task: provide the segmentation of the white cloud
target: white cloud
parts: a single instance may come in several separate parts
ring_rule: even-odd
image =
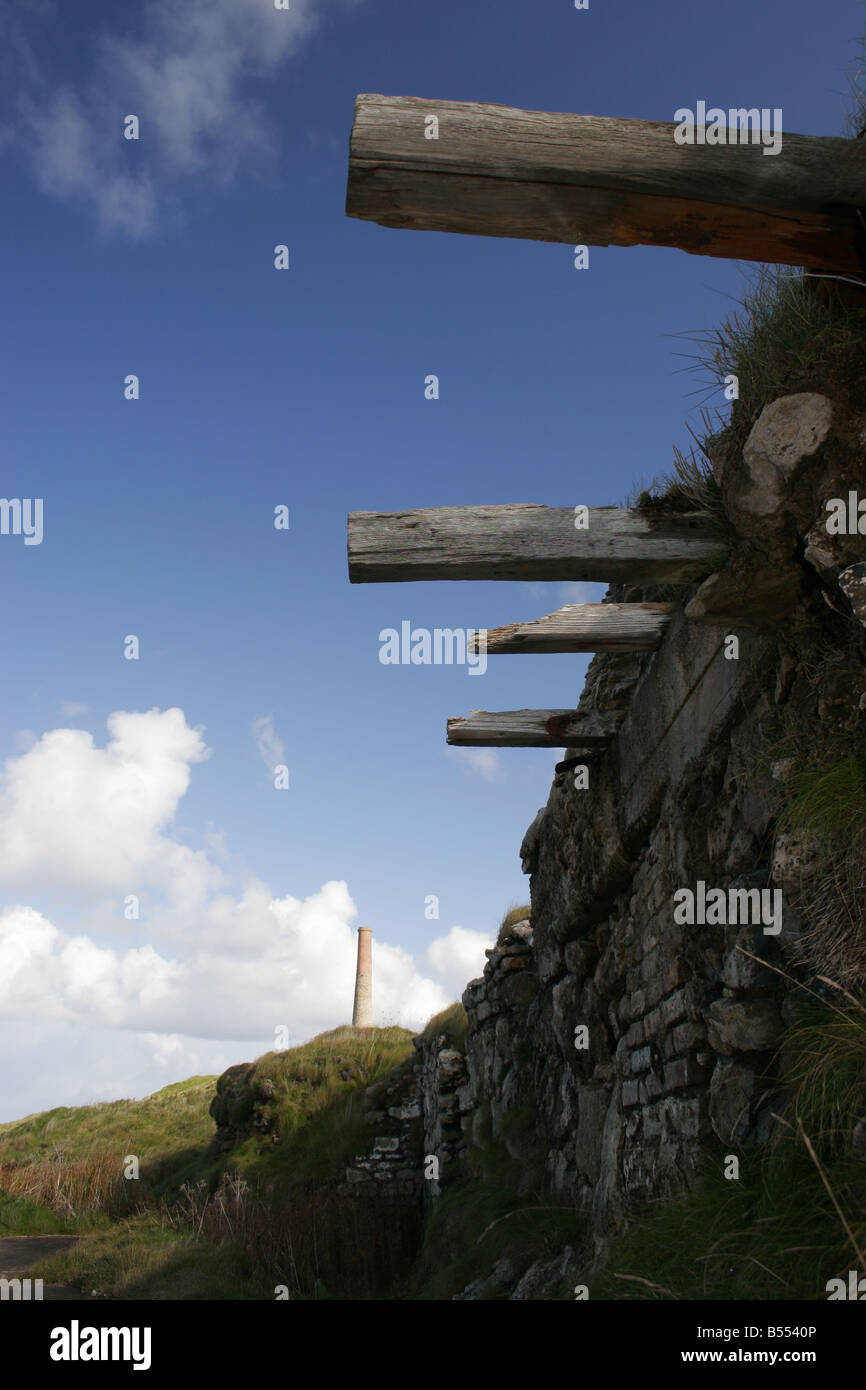
[[[285,744],[276,732],[272,715],[258,717],[252,721],[251,731],[258,752],[269,772],[273,773],[277,765],[285,765]]]
[[[9,1020],[37,1016],[46,1023],[62,1021],[143,1032],[158,1038],[187,1036],[221,1042],[244,1039],[256,1055],[273,1047],[275,1029],[284,1025],[292,1035],[307,1037],[350,1020],[357,946],[351,922],[357,911],[344,882],[332,881],[303,901],[287,897],[274,900],[259,891],[233,903],[223,898],[210,905],[195,923],[188,923],[186,938],[173,959],[148,944],[122,952],[100,945],[85,935],[68,936],[32,907],[7,907],[0,915],[0,1017]],[[449,1001],[441,984],[426,977],[403,949],[378,940],[374,942],[374,1018],[378,1024],[394,1022],[417,1028]],[[432,957],[438,975],[448,974],[456,956],[454,942]]]
[[[574,581],[558,583],[544,582],[530,582],[521,584],[521,588],[534,600],[544,600],[549,606],[549,611],[567,604],[601,603],[609,587],[604,583]]]
[[[209,756],[200,730],[190,727],[180,709],[112,713],[102,749],[85,730],[57,729],[44,733],[25,754],[8,758],[0,774],[0,886],[31,895],[0,911],[0,1038],[16,1038],[16,1076],[5,1081],[0,1116],[11,1118],[45,1104],[79,1103],[114,1095],[145,1094],[170,1080],[251,1059],[274,1047],[278,1027],[300,1040],[350,1019],[357,948],[356,908],[345,881],[331,880],[304,899],[274,896],[266,884],[249,877],[237,890],[205,852],[195,852],[168,833],[195,764]],[[374,1020],[416,1029],[457,997],[483,965],[484,937],[458,926],[432,942],[418,962],[400,947],[374,938]],[[37,905],[48,886],[83,900],[88,931],[67,929]],[[135,927],[139,939],[129,946],[130,924],[119,917],[118,893],[147,896],[148,909]],[[225,837],[211,827],[208,848],[228,857]],[[46,1073],[49,1038],[53,1062]]]
[[[446,747],[446,753],[459,759],[468,770],[481,776],[485,781],[492,782],[501,780],[504,772],[500,751],[494,748],[476,748]]]
[[[481,975],[486,961],[485,950],[493,946],[495,934],[487,935],[455,925],[447,934],[433,941],[422,958],[423,965],[436,975],[453,1001],[460,998],[467,983]]]
[[[84,730],[56,729],[46,733],[20,756],[7,758],[0,776],[0,882],[17,890],[38,890],[47,885],[65,887],[80,892],[141,893],[147,884],[188,906],[219,886],[225,878],[203,855],[163,835],[189,783],[191,765],[210,756],[198,730],[188,727],[181,709],[140,713],[114,712],[107,721],[110,738],[104,750],[94,746],[93,736]]]
[[[63,702],[60,706],[61,713],[66,717],[72,719],[80,717],[87,712],[88,708],[87,704],[78,702]]]
[[[13,41],[23,60],[15,71],[18,83],[19,133],[41,188],[53,198],[84,200],[95,210],[102,230],[141,239],[154,234],[163,198],[192,174],[200,174],[225,187],[252,157],[273,157],[276,151],[275,127],[249,89],[272,76],[302,45],[338,0],[292,0],[289,10],[277,10],[270,0],[151,0],[139,8],[140,23],[136,32],[122,9],[124,31],[105,31],[96,39],[92,73],[86,83],[58,88],[46,75],[35,47],[23,33],[23,24],[12,26]],[[122,122],[131,113],[140,119],[140,139],[125,140]]]
[[[60,1104],[85,1105],[103,1101],[145,1096],[173,1081],[196,1075],[218,1074],[234,1063],[251,1060],[249,1048],[243,1043],[231,1045],[183,1037],[179,1048],[172,1048],[171,1038],[164,1042],[161,1036],[107,1028],[93,1023],[48,1022],[29,1019],[5,1020],[0,1016],[0,1052],[7,1057],[15,1056],[16,1066],[5,1068],[0,1103],[0,1123]]]

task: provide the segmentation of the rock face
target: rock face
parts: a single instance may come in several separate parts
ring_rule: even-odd
[[[455,1093],[464,1143],[509,1133],[506,1118],[517,1109],[534,1115],[533,1153],[526,1152],[527,1180],[552,1198],[584,1208],[599,1259],[633,1199],[662,1194],[690,1177],[706,1143],[736,1146],[766,1139],[779,1101],[773,1077],[785,999],[791,995],[789,952],[800,924],[784,898],[791,874],[809,873],[807,847],[782,840],[773,852],[773,820],[784,758],[763,767],[761,753],[777,738],[786,705],[797,706],[803,726],[861,728],[866,706],[865,646],[858,619],[861,565],[839,573],[850,546],[820,576],[804,545],[810,527],[844,482],[866,491],[859,422],[846,421],[828,399],[810,393],[775,402],[763,411],[740,459],[719,458],[723,499],[738,538],[726,570],[690,590],[655,653],[594,658],[579,707],[583,713],[622,708],[626,716],[605,754],[589,758],[567,749],[545,807],[534,819],[519,853],[531,877],[532,935],[490,952],[484,975],[467,986],[466,1080]],[[764,919],[688,925],[674,919],[674,894],[699,882],[726,890],[782,890],[781,932],[766,932]],[[546,1286],[542,1269],[516,1280],[504,1266],[463,1297],[531,1296],[516,1290]],[[589,766],[589,787],[577,788],[571,759]],[[438,1133],[428,1111],[433,1094],[424,1099],[426,1134]],[[836,592],[838,609],[823,601],[825,584]],[[828,642],[848,655],[828,663]],[[733,632],[740,645],[732,656],[725,639]],[[655,597],[632,588],[629,601]],[[607,601],[622,600],[622,589],[611,588]]]
[[[811,572],[816,572],[839,599],[836,578],[845,565],[866,559],[866,537],[832,535],[827,528],[827,502],[860,483],[860,497],[866,495],[863,459],[864,419],[850,416],[822,394],[802,393],[779,399],[765,406],[750,433],[740,456],[713,458],[723,493],[726,514],[738,541],[726,568],[708,577],[685,609],[691,620],[736,623],[760,632],[777,633],[801,621],[811,588]],[[842,599],[838,611],[848,611]]]

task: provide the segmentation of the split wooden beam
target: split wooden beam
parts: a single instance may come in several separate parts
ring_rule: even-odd
[[[588,508],[586,528],[575,529],[575,509],[528,504],[508,504],[496,506],[445,507],[395,512],[354,512],[348,518],[349,578],[354,583],[397,582],[432,580],[580,581],[647,583],[662,582],[689,583],[722,567],[728,555],[727,545],[708,528],[705,515],[699,512],[662,517],[619,508]]]
[[[644,603],[609,603],[602,604],[566,605],[550,615],[526,623],[515,623],[486,631],[484,650],[489,654],[519,654],[572,653],[602,651],[619,652],[655,650],[660,644],[673,610],[674,604]],[[470,650],[479,650],[479,637],[474,633],[469,640]]]
[[[357,98],[350,150],[346,214],[391,227],[522,238],[598,246],[640,244],[676,247],[689,253],[848,272],[863,271],[860,209],[866,208],[866,141],[782,132],[780,150],[769,154],[762,143],[677,144],[672,123],[514,109],[498,105],[364,94]],[[428,138],[431,116],[438,120],[437,138]],[[707,127],[695,128],[698,140]]]
[[[588,716],[575,710],[524,710],[502,712],[472,711],[468,717],[450,718],[447,722],[447,743],[454,746],[471,747],[560,747],[593,749],[606,746],[617,730],[624,716],[624,711],[598,713]]]

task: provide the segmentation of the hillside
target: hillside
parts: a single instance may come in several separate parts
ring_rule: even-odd
[[[146,1099],[58,1108],[0,1126],[0,1224],[5,1235],[80,1231],[82,1244],[37,1270],[52,1282],[76,1282],[122,1298],[267,1298],[282,1277],[298,1291],[322,1295],[321,1272],[340,1278],[328,1264],[326,1230],[351,1258],[353,1241],[342,1241],[346,1202],[327,1193],[343,1175],[347,1161],[368,1138],[362,1105],[364,1090],[413,1053],[410,1033],[400,1028],[360,1030],[339,1027],[289,1051],[269,1054],[217,1077],[195,1077],[167,1086]],[[284,1269],[280,1252],[262,1249],[277,1228],[298,1247]],[[319,1265],[308,1277],[303,1271],[303,1248],[310,1216]],[[123,1175],[133,1154],[140,1161],[137,1180]],[[225,1144],[226,1125],[232,1125],[233,1142]],[[363,1270],[360,1277],[372,1281],[374,1272]],[[376,1245],[369,1231],[363,1242]]]

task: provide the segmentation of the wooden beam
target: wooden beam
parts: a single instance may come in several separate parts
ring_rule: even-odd
[[[567,605],[551,614],[534,621],[512,624],[487,631],[485,651],[489,654],[533,654],[599,651],[625,652],[655,650],[659,645],[675,605],[654,603],[601,604]],[[478,638],[473,635],[469,640],[470,650],[478,650]]]
[[[355,583],[469,579],[565,581],[691,582],[721,567],[727,558],[727,545],[709,532],[702,512],[661,518],[619,508],[589,508],[587,529],[575,529],[575,509],[526,504],[494,506],[446,507],[397,512],[354,512],[348,518],[349,577]]]
[[[468,717],[449,718],[447,722],[447,741],[449,745],[468,747],[542,747],[595,748],[606,745],[615,733],[624,716],[624,710],[586,716],[574,710],[525,710],[498,712],[472,711]]]
[[[346,214],[386,226],[592,245],[656,245],[677,247],[689,253],[852,272],[862,271],[857,209],[866,206],[866,141],[783,133],[780,152],[766,155],[761,144],[676,144],[673,123],[520,110],[497,105],[365,94],[357,98],[350,150]],[[439,119],[438,139],[425,138],[429,115]]]

